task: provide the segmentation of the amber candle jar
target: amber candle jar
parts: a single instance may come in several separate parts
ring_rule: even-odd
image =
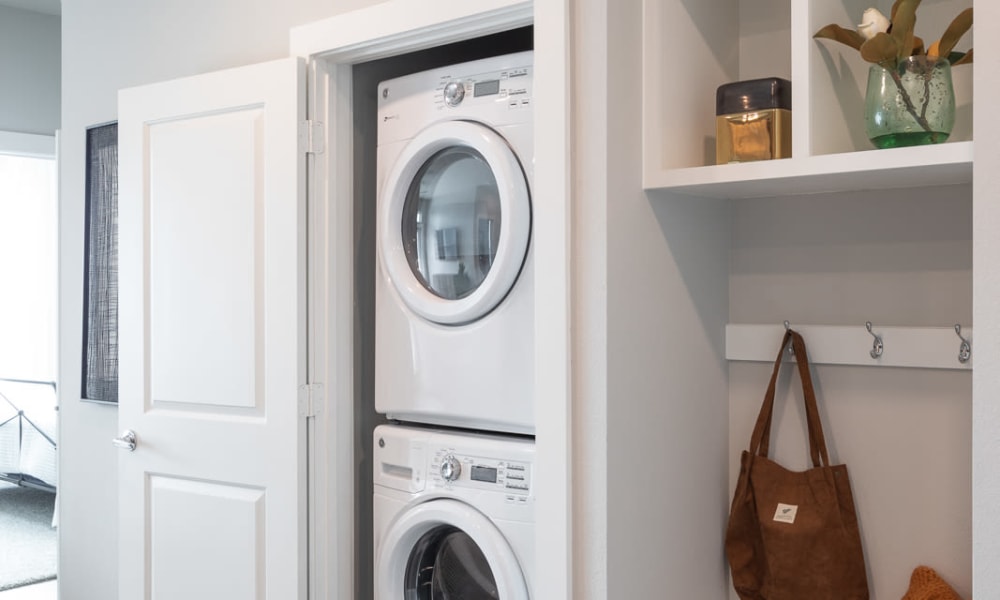
[[[791,82],[778,78],[760,79],[736,82],[720,86],[717,91],[716,104],[716,119],[717,135],[716,158],[717,164],[763,160],[791,157]]]

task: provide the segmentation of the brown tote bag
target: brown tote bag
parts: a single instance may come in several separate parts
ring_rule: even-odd
[[[730,564],[734,586],[741,600],[865,600],[869,598],[866,570],[854,503],[846,465],[830,465],[809,369],[805,344],[800,334],[790,329],[785,334],[752,436],[749,451],[742,452],[740,472],[732,504],[726,535],[726,553]],[[791,472],[768,458],[770,433],[776,384],[784,350],[790,339],[792,344],[803,388],[812,468],[802,472]]]

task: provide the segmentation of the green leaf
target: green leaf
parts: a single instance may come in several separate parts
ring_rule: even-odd
[[[883,65],[884,66],[895,63],[899,53],[899,49],[893,36],[886,33],[879,33],[872,38],[864,42],[860,48],[860,52],[863,59],[869,62]]]
[[[894,11],[895,15],[892,19],[893,26],[891,34],[896,44],[897,53],[896,58],[900,60],[908,56],[914,46],[913,41],[916,18],[916,12],[921,0],[899,0],[898,5]]]
[[[846,29],[836,24],[831,24],[824,27],[814,34],[813,38],[822,38],[834,40],[849,46],[856,50],[860,49],[865,40],[861,34],[854,30]]]
[[[973,25],[973,8],[968,8],[958,15],[951,23],[943,35],[940,42],[939,53],[942,56],[948,56],[961,38]]]
[[[950,61],[952,64],[952,66],[956,66],[965,64],[969,64],[973,63],[973,50],[971,49],[955,61]],[[954,52],[949,54],[949,59],[956,54],[960,54]]]

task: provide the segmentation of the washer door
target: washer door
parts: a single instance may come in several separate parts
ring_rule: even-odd
[[[382,541],[375,567],[377,597],[392,600],[528,600],[527,585],[516,558],[505,538],[490,520],[467,504],[455,500],[441,499],[420,504],[402,514],[393,524]]]
[[[427,127],[405,146],[387,178],[380,199],[379,217],[380,255],[384,269],[405,304],[415,313],[430,321],[447,325],[466,324],[485,316],[501,302],[514,285],[527,254],[531,224],[531,210],[528,183],[517,157],[503,138],[485,125],[466,121],[447,121]]]

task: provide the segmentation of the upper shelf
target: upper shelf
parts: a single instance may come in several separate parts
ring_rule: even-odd
[[[972,181],[973,141],[927,146],[823,155],[767,161],[661,170],[646,174],[643,188],[673,191],[690,195],[718,198],[750,198],[785,196],[815,193],[929,186],[968,183]]]
[[[867,7],[874,6],[889,14],[893,0],[754,0],[703,0],[697,3],[643,0],[643,184],[646,189],[674,191],[690,195],[725,198],[747,198],[967,183],[972,181],[972,68],[963,66],[952,70],[956,96],[956,123],[948,144],[875,151],[864,133],[864,98],[869,66],[855,50],[831,41],[813,39],[812,34],[828,23],[856,24]],[[774,76],[792,81],[792,158],[739,164],[715,165],[715,91],[723,83]],[[916,34],[934,40],[955,15],[972,4],[972,0],[942,0],[922,6]],[[960,44],[960,50],[972,44],[970,32]]]

